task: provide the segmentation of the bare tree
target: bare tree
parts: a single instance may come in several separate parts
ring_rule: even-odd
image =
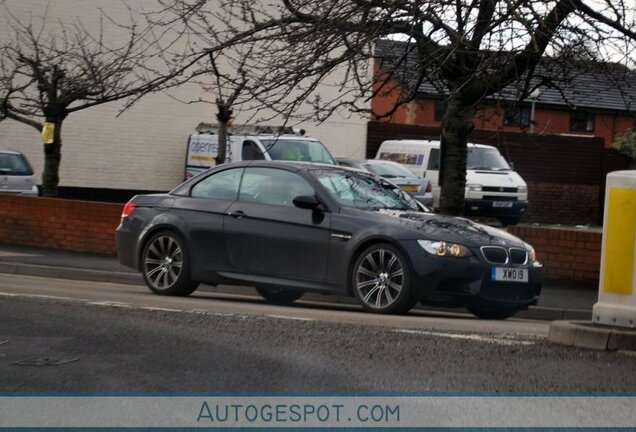
[[[231,49],[251,43],[254,55],[245,62],[253,76],[252,99],[285,116],[291,116],[308,103],[313,109],[304,114],[320,121],[342,109],[383,117],[392,115],[399,107],[416,99],[422,83],[429,82],[445,95],[448,107],[442,123],[442,213],[463,214],[467,140],[472,130],[476,108],[486,98],[492,97],[512,85],[517,89],[519,99],[524,99],[536,86],[535,71],[542,57],[578,49],[594,55],[590,58],[601,61],[622,61],[633,67],[633,50],[636,39],[636,4],[623,0],[276,0],[266,1],[244,0],[161,0],[165,12],[177,16],[172,23],[183,28],[181,32],[213,46],[225,46]],[[377,41],[386,38],[397,39],[407,42],[391,56],[377,59],[374,48]],[[368,102],[376,95],[398,93],[393,106],[383,112],[373,112]],[[336,97],[327,98],[320,92],[323,85],[335,86],[340,90]],[[374,68],[373,58],[381,68]]]
[[[165,70],[162,77],[155,75],[148,65],[148,59],[154,55],[151,51],[156,42],[145,29],[141,31],[131,18],[131,23],[125,27],[112,21],[105,14],[101,16],[99,28],[87,29],[79,20],[68,24],[58,23],[54,29],[48,29],[46,15],[39,21],[21,22],[5,8],[15,37],[0,46],[0,120],[11,119],[33,127],[40,132],[45,124],[54,130],[52,136],[44,146],[44,166],[42,178],[42,195],[52,197],[57,196],[62,143],[62,126],[65,119],[73,113],[143,93],[166,81],[171,72]],[[108,45],[105,29],[109,25],[127,33],[126,42],[115,46]]]

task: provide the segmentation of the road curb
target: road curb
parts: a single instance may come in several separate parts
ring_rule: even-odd
[[[47,277],[76,280],[83,280],[99,282],[105,282],[131,284],[137,285],[144,283],[141,274],[122,272],[86,269],[30,264],[7,262],[0,262],[0,273],[5,273],[21,275]]]
[[[50,277],[63,279],[80,280],[138,285],[144,285],[143,279],[140,273],[110,271],[30,264],[11,262],[0,262],[0,273],[5,273],[28,276]],[[521,311],[516,314],[516,318],[546,321],[565,320],[592,320],[592,311],[576,309],[568,309],[532,306],[527,310]],[[328,296],[328,301],[333,303],[348,304],[356,304],[354,300],[344,296]],[[326,295],[309,293],[304,299],[325,302]],[[422,306],[423,310],[433,310],[457,312],[457,309],[434,308]],[[231,288],[227,290],[218,288],[218,292],[232,292]]]
[[[582,321],[555,321],[551,323],[548,334],[548,341],[558,344],[598,350],[604,350],[613,351],[624,350],[631,351],[636,350],[636,329],[628,329],[594,324],[591,320],[586,320]]]

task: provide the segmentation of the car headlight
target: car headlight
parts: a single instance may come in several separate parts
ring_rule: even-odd
[[[482,185],[480,184],[466,184],[466,189],[469,191],[475,192],[479,192],[482,191]]]
[[[518,189],[518,193],[527,193],[527,186],[519,186]]]
[[[458,244],[452,243],[448,243],[444,241],[440,241],[418,240],[418,244],[427,252],[432,255],[443,257],[467,257],[472,255],[472,252],[466,247]]]

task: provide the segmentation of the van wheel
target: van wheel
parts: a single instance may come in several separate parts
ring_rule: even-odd
[[[498,217],[497,220],[504,226],[516,225],[520,222],[520,217],[516,216],[512,217]]]

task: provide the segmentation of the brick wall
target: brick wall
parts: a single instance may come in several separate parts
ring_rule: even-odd
[[[544,266],[543,274],[545,278],[576,281],[591,285],[597,284],[599,276],[602,234],[601,229],[582,229],[582,230],[557,227],[529,226],[522,225],[507,228],[509,232],[519,237],[534,247],[537,253],[537,258]]]
[[[115,255],[114,233],[119,221],[122,208],[121,204],[42,198],[32,198],[0,195],[0,243],[19,244],[50,249],[66,250],[100,254]],[[509,227],[509,231],[535,247],[539,259],[544,265],[544,275],[549,278],[568,279],[592,284],[597,282],[599,274],[601,241],[601,229],[575,230],[556,227],[522,226]]]
[[[53,249],[113,255],[115,254],[115,230],[119,223],[122,208],[121,204],[42,198],[7,196],[0,195],[0,243],[18,244]]]
[[[528,197],[529,207],[527,212],[522,219],[522,223],[538,222],[548,224],[567,224],[572,225],[595,224],[602,219],[601,185],[575,184],[532,181],[527,181],[528,187]]]

